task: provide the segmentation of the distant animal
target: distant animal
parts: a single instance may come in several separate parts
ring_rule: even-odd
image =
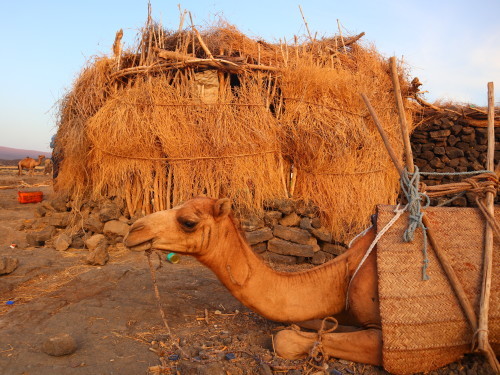
[[[22,170],[23,168],[28,170],[29,175],[33,175],[36,166],[39,166],[42,162],[42,160],[46,157],[43,155],[39,155],[38,160],[32,159],[34,158],[27,157],[21,160],[18,164],[18,175],[22,175]]]
[[[52,173],[53,167],[53,163],[51,159],[45,159],[44,166],[44,175],[47,175]]]

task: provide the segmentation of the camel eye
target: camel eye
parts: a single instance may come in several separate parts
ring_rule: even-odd
[[[178,220],[181,225],[185,230],[190,231],[194,229],[198,223],[198,222],[189,219],[183,218],[179,218]]]

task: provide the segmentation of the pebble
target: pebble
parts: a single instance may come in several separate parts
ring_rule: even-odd
[[[55,356],[57,357],[67,355],[74,353],[77,349],[77,345],[75,340],[70,334],[64,333],[49,338],[44,341],[42,347],[42,351],[51,356]]]

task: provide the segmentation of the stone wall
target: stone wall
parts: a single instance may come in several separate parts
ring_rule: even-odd
[[[466,120],[458,116],[450,116],[429,121],[420,126],[412,133],[411,140],[414,157],[414,162],[421,172],[462,172],[482,170],[486,169],[487,139],[487,127],[477,127],[469,125]],[[454,176],[422,176],[422,181],[429,186],[459,181],[464,177]],[[457,206],[472,206],[475,198],[468,194],[453,201],[450,205]],[[495,165],[500,158],[500,129],[496,128],[495,133]],[[450,199],[441,197],[433,200],[432,205]]]
[[[266,260],[275,263],[293,264],[306,262],[319,265],[345,252],[347,248],[346,244],[335,241],[329,231],[323,227],[317,213],[317,208],[310,204],[299,201],[281,199],[266,203],[263,219],[253,214],[240,219],[242,229],[253,250]]]

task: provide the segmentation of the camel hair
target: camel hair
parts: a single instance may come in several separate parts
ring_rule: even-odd
[[[279,272],[270,268],[253,252],[232,218],[230,201],[226,198],[217,200],[205,197],[199,197],[187,201],[183,204],[170,210],[153,213],[138,220],[133,224],[123,243],[132,250],[143,251],[150,249],[164,250],[192,256],[213,271],[228,290],[246,306],[264,317],[274,321],[293,323],[316,328],[319,320],[333,315],[341,325],[335,332],[321,334],[323,352],[326,356],[374,365],[382,366],[382,337],[379,305],[376,251],[372,252],[356,273],[356,277],[352,278],[375,236],[375,230],[371,229],[358,239],[345,253],[322,265],[305,271],[291,273]],[[275,352],[280,356],[289,359],[298,359],[307,357],[318,339],[318,333],[286,329],[277,333],[274,339]]]
[[[32,159],[34,158],[27,157],[21,160],[18,164],[18,175],[22,175],[22,169],[24,168],[28,170],[29,175],[33,175],[36,166],[39,166],[42,162],[42,160],[46,157],[43,155],[39,155],[38,160]]]

